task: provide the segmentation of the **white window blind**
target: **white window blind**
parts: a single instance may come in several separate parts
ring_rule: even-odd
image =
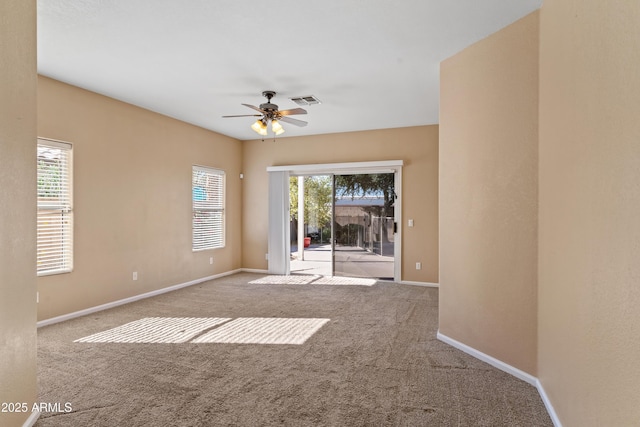
[[[72,194],[72,150],[70,144],[38,138],[37,151],[37,274],[41,275],[61,273],[71,271],[73,267],[73,217]]]
[[[193,207],[192,238],[194,251],[224,247],[225,239],[224,203],[225,199],[225,173],[221,170],[193,165],[192,174],[192,203]]]

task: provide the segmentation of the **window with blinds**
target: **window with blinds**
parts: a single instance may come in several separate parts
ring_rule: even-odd
[[[43,139],[38,139],[37,150],[37,274],[42,275],[62,273],[71,271],[73,267],[73,217],[72,194],[72,149],[71,144]]]
[[[192,204],[193,208],[192,231],[193,251],[219,248],[224,247],[225,241],[224,203],[225,199],[225,173],[221,170],[193,165],[192,174]]]

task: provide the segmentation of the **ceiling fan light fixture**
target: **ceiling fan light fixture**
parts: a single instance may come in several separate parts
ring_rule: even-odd
[[[254,131],[263,136],[267,136],[267,126],[263,119],[258,119],[251,127]]]
[[[276,134],[274,135],[279,135],[285,132],[285,131],[281,124],[276,120],[272,120],[272,131]]]

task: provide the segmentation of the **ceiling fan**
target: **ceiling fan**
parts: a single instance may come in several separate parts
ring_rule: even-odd
[[[278,110],[278,105],[271,103],[271,99],[276,95],[276,91],[262,91],[262,95],[267,98],[267,102],[262,104],[258,107],[248,104],[241,104],[243,105],[261,113],[262,114],[232,115],[222,116],[223,118],[242,117],[259,117],[251,127],[254,131],[263,136],[267,135],[267,130],[269,122],[271,122],[272,130],[276,135],[284,134],[284,128],[280,125],[280,121],[302,127],[307,126],[307,122],[289,117],[293,115],[308,114],[306,110],[301,108],[296,108],[285,110]]]

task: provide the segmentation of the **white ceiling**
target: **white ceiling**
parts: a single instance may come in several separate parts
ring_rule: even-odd
[[[268,2],[253,0],[110,0],[38,0],[38,70],[41,74],[173,117],[242,140],[259,138],[250,128],[255,118],[221,118],[222,115],[253,114],[243,103],[258,105],[266,101],[261,94],[263,90],[276,90],[274,101],[282,109],[298,107],[288,97],[315,94],[323,103],[306,107],[308,115],[294,117],[310,122],[304,129],[283,123],[286,133],[281,137],[433,124],[438,123],[439,87],[439,62],[540,7],[543,0],[328,0],[320,1],[277,0]]]

